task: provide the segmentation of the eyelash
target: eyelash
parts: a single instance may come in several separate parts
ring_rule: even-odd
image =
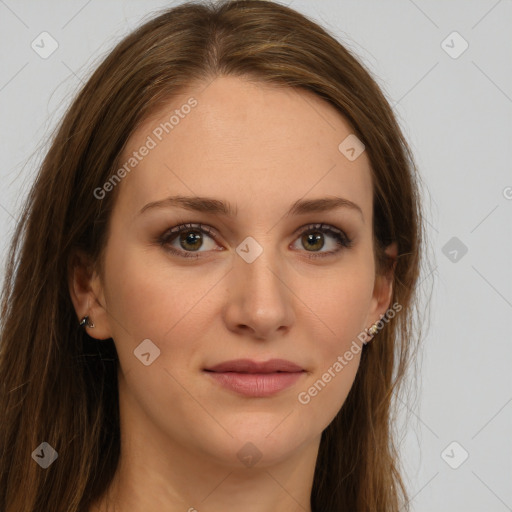
[[[177,250],[169,245],[180,233],[190,231],[198,231],[214,239],[215,231],[208,226],[201,224],[193,224],[189,223],[179,225],[168,230],[164,234],[158,238],[158,243],[169,252],[180,257],[191,258],[197,259],[203,257],[194,252],[188,251]],[[296,233],[297,237],[309,232],[319,232],[332,235],[339,247],[337,249],[325,252],[311,253],[306,256],[311,259],[333,256],[345,248],[351,248],[352,242],[344,232],[332,226],[324,224],[311,224],[298,229]]]

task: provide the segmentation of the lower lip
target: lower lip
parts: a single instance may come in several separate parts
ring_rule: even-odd
[[[261,374],[251,373],[221,372],[206,372],[214,379],[223,386],[245,396],[256,397],[263,397],[270,396],[292,386],[298,381],[305,372],[286,372]]]

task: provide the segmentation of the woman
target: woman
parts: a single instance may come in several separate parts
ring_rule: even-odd
[[[412,329],[421,251],[421,215],[414,162],[390,107],[371,76],[341,44],[313,22],[289,8],[271,2],[250,0],[211,4],[189,3],[165,11],[122,40],[90,78],[64,117],[29,196],[13,242],[4,291],[1,348],[0,509],[7,512],[42,511],[244,510],[249,511],[406,511],[407,493],[401,477],[392,424],[393,399],[416,347]]]

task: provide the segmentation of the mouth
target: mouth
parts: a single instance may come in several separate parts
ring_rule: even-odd
[[[246,373],[258,373],[262,374],[275,373],[292,373],[305,371],[304,369],[298,365],[290,361],[282,359],[274,359],[264,362],[259,362],[248,359],[239,359],[224,362],[205,369],[205,371],[223,373],[227,372]]]
[[[294,385],[306,372],[302,367],[289,361],[281,359],[275,359],[265,362],[261,362],[245,359],[224,362],[203,370],[207,375],[223,387],[239,394],[251,397],[265,397],[274,395]]]

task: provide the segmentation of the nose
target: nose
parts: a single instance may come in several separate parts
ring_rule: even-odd
[[[223,313],[225,323],[230,330],[239,334],[250,335],[253,339],[264,340],[272,339],[289,331],[295,319],[294,306],[294,297],[291,284],[287,282],[287,274],[283,269],[273,251],[265,249],[257,259],[249,263],[237,254],[234,263],[234,267],[228,275],[228,292],[225,307]]]

